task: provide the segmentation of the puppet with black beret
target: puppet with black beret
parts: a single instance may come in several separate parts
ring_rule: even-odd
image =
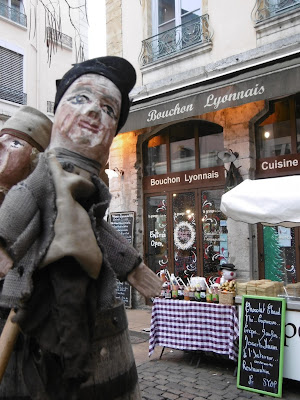
[[[130,63],[120,57],[101,57],[77,64],[65,74],[58,86],[55,102],[55,114],[49,148],[40,156],[37,167],[29,177],[9,191],[0,210],[0,234],[1,248],[0,273],[6,276],[1,298],[1,305],[17,308],[15,320],[26,336],[27,350],[24,360],[24,378],[32,399],[62,400],[86,398],[108,399],[140,399],[134,360],[125,372],[119,371],[125,386],[118,389],[113,385],[114,377],[109,376],[110,361],[108,337],[119,333],[121,342],[127,338],[124,306],[120,307],[116,299],[116,279],[129,282],[147,298],[160,293],[160,281],[152,271],[143,264],[141,258],[134,248],[103,219],[110,202],[110,195],[106,186],[99,178],[99,173],[105,166],[113,138],[126,121],[130,104],[128,95],[135,83],[136,75]],[[124,327],[117,325],[122,319]]]

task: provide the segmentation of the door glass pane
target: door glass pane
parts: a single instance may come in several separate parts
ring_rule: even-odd
[[[156,273],[162,269],[168,268],[168,255],[167,242],[168,244],[167,236],[167,197],[165,196],[153,196],[147,198],[146,203],[147,211],[147,230],[148,250],[147,265],[152,271]]]
[[[170,142],[171,172],[176,172],[190,170],[195,169],[195,142],[193,124],[181,124],[179,125],[175,125],[171,127]]]
[[[297,281],[296,268],[295,234],[294,228],[287,228],[279,226],[273,227],[263,226],[264,255],[265,273],[265,278],[274,281],[282,281],[286,283],[293,283]]]
[[[224,191],[219,189],[220,190],[210,190],[202,192],[202,227],[203,249],[203,255],[204,277],[218,276],[218,266],[228,262],[227,219],[225,215],[220,210],[221,197]]]
[[[158,21],[159,25],[160,25],[175,18],[175,0],[158,0]]]
[[[149,140],[147,147],[144,152],[144,174],[147,176],[151,175],[155,175],[166,174],[167,172],[166,149],[166,135],[158,135]]]
[[[291,135],[290,112],[289,101],[287,100],[275,102],[275,112],[268,117],[259,125],[256,137],[257,145],[258,158],[274,157],[280,155],[291,154]]]
[[[175,276],[179,276],[184,279],[188,276],[197,275],[196,227],[195,214],[195,193],[191,192],[187,193],[173,194],[172,202],[173,206],[174,241],[174,268]]]
[[[223,161],[218,158],[218,152],[223,151],[224,149],[223,137],[223,133],[218,133],[205,136],[200,136],[199,138],[200,168],[206,168],[221,165],[223,165]]]

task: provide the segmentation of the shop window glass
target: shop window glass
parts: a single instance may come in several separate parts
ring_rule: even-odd
[[[274,157],[291,153],[291,133],[290,112],[289,99],[276,102],[274,105],[274,112],[270,115],[259,125],[256,137],[257,143],[257,157],[260,158]]]
[[[167,173],[167,169],[166,146],[166,135],[158,135],[149,140],[148,143],[147,149],[144,155],[145,160],[144,164],[145,166],[144,171],[145,175],[159,175]]]
[[[223,135],[223,128],[216,124],[205,121],[192,120],[172,125],[160,131],[160,134],[148,140],[143,146],[144,172],[145,176],[165,174],[171,172],[179,172],[196,169],[200,166],[200,168],[205,168],[223,165],[223,161],[218,158],[218,153],[224,150]]]
[[[194,131],[193,127],[189,125],[185,126],[184,124],[180,124],[172,126],[170,138],[170,148],[171,168],[171,172],[176,172],[190,170],[195,169],[195,142]]]
[[[206,278],[213,277],[218,275],[218,268],[220,264],[228,263],[228,243],[227,218],[220,210],[221,197],[224,192],[220,190],[211,190],[203,191],[201,196],[202,204],[202,231],[203,261],[204,275]]]
[[[168,240],[167,225],[167,196],[153,196],[147,198],[146,203],[147,220],[148,248],[147,264],[152,271],[156,273],[165,268],[168,268],[168,253],[167,244]]]
[[[297,153],[300,153],[300,95],[298,95],[297,97],[296,95],[295,108],[296,119],[296,123],[297,147]]]
[[[197,271],[196,224],[195,207],[195,192],[189,192],[187,193],[174,193],[172,197],[173,209],[174,245],[174,257],[175,275],[179,276],[183,279],[194,274],[195,275]]]
[[[295,237],[295,228],[287,228],[280,226],[273,227],[265,226],[263,228],[264,256],[265,272],[265,278],[274,281],[283,281],[285,284],[297,282],[296,271],[296,260]]]
[[[207,136],[199,136],[199,145],[200,153],[199,151],[200,161],[200,168],[206,168],[220,165],[224,165],[223,164],[222,160],[218,158],[218,152],[224,150],[223,137],[223,133],[217,133],[215,134],[211,134]]]

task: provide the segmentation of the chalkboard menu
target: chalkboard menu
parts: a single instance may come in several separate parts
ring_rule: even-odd
[[[134,216],[135,216],[134,212],[116,212],[110,213],[109,220],[110,224],[123,236],[127,239],[129,243],[133,245],[134,241]],[[127,282],[123,282],[117,281],[117,298],[121,299],[124,303],[126,307],[131,308],[131,286]]]
[[[248,296],[243,296],[242,308],[238,368],[237,379],[237,387],[243,389],[265,394],[276,397],[281,397],[282,393],[283,363],[283,355],[285,332],[285,312],[286,306],[285,299],[270,297]]]
[[[110,222],[113,227],[133,245],[134,241],[134,235],[133,237],[134,227],[134,212],[113,212],[115,213],[110,213]]]
[[[116,297],[120,299],[124,302],[125,307],[130,308],[131,308],[131,287],[127,282],[123,282],[117,281],[117,292]]]

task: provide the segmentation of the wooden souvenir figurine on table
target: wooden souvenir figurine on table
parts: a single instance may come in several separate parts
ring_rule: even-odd
[[[135,365],[131,349],[124,306],[119,304],[115,296],[116,278],[130,283],[146,297],[159,295],[161,286],[160,279],[143,263],[139,254],[122,236],[103,219],[110,202],[110,195],[106,185],[99,179],[99,173],[105,166],[112,141],[127,119],[130,104],[128,95],[135,83],[136,75],[130,63],[120,57],[101,57],[77,64],[67,72],[58,84],[55,102],[55,114],[49,147],[40,158],[37,166],[30,176],[9,191],[0,210],[1,274],[6,276],[0,303],[17,309],[15,321],[26,336],[27,345],[23,369],[25,382],[32,399],[46,400],[91,399],[141,399]]]

